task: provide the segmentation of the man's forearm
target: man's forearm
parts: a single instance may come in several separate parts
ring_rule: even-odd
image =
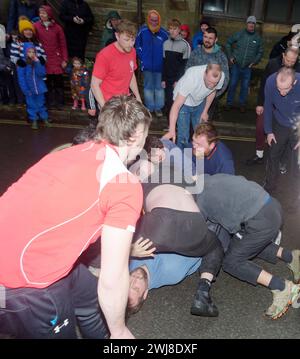
[[[172,106],[169,117],[169,130],[172,131],[170,130],[176,131],[176,125],[179,112],[179,108],[176,106]]]
[[[101,272],[100,275],[98,289],[98,296],[100,305],[104,315],[112,337],[116,338],[121,336],[126,327],[125,322],[125,312],[128,298],[129,284],[129,270],[124,270],[121,277],[117,280],[113,282],[107,283],[101,277]]]
[[[136,78],[135,74],[133,74],[130,84],[130,88],[134,95],[138,101],[142,102],[141,99],[139,92],[139,91]]]
[[[102,92],[100,88],[100,84],[102,84],[98,81],[94,79],[96,78],[92,78],[91,84],[91,88],[93,93],[96,100],[100,106],[101,107],[103,107],[105,103],[104,97]]]
[[[206,100],[206,104],[204,108],[203,112],[208,113],[208,111],[216,95],[216,91],[213,92],[209,95],[207,96]]]

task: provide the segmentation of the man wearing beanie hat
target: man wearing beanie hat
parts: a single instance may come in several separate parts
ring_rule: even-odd
[[[169,38],[167,31],[161,27],[161,18],[159,13],[155,10],[149,10],[147,17],[146,24],[141,27],[136,38],[136,48],[138,57],[141,63],[141,70],[144,76],[144,101],[146,106],[151,112],[155,112],[157,117],[163,117],[161,110],[164,106],[164,90],[161,85],[163,64],[163,43]]]
[[[226,45],[226,49],[231,66],[231,76],[227,99],[227,105],[226,109],[229,111],[233,104],[236,90],[239,80],[241,82],[239,101],[240,110],[243,114],[246,110],[246,103],[251,77],[252,67],[260,62],[263,54],[263,44],[262,39],[255,30],[256,22],[256,16],[249,16],[246,21],[246,28],[233,34],[227,41]]]
[[[121,17],[117,11],[111,10],[108,14],[105,23],[105,27],[103,31],[101,40],[100,45],[100,49],[101,49],[116,41],[116,37],[115,35],[117,26],[118,26],[121,20]]]

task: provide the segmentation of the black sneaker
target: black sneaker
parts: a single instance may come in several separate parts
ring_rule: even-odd
[[[209,292],[198,289],[195,296],[190,312],[192,315],[210,317],[217,317],[219,314],[218,310],[216,306],[213,302],[210,296]]]
[[[246,165],[250,165],[248,166],[259,164],[263,164],[263,157],[258,157],[256,154],[255,156],[247,160],[246,161]]]

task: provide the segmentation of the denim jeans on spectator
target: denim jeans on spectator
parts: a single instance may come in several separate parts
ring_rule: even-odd
[[[242,68],[237,64],[233,64],[231,68],[230,73],[230,80],[227,98],[227,105],[233,105],[236,90],[239,80],[241,80],[240,92],[239,103],[240,106],[244,106],[246,103],[247,98],[248,94],[248,90],[250,83],[252,69],[248,67]]]
[[[193,131],[200,122],[200,117],[202,113],[205,106],[206,101],[203,101],[200,105],[196,106],[191,106],[183,105],[180,110],[178,115],[177,124],[177,144],[182,150],[187,147],[190,140],[190,125],[192,122]]]
[[[145,71],[143,72],[144,78],[144,99],[145,105],[148,109],[150,112],[160,110],[164,107],[165,96],[164,98],[164,90],[161,86],[161,78],[162,74],[159,72],[155,72]]]

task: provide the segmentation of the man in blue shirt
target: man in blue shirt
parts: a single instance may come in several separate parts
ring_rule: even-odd
[[[272,192],[276,190],[279,173],[279,162],[284,151],[287,150],[290,156],[291,172],[289,178],[291,180],[297,179],[299,172],[297,162],[297,149],[299,146],[298,137],[296,129],[300,114],[300,105],[299,101],[300,95],[300,74],[296,73],[293,68],[282,67],[278,72],[272,75],[267,79],[265,87],[264,118],[264,129],[267,136],[267,142],[270,147],[266,178],[265,188],[268,192]]]
[[[197,126],[194,133],[192,142],[193,150],[193,157],[194,163],[198,160],[202,160],[204,156],[204,173],[212,175],[219,173],[231,174],[234,175],[235,171],[233,159],[232,154],[229,148],[223,143],[219,139],[218,134],[216,128],[212,124],[208,123],[202,123]]]

